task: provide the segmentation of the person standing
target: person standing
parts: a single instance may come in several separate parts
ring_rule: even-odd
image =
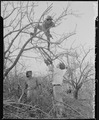
[[[62,95],[63,91],[62,90],[63,78],[66,71],[66,67],[64,63],[59,63],[55,68],[53,64],[54,63],[50,64],[47,64],[48,68],[49,68],[49,72],[52,73],[52,78],[53,92],[54,103],[58,106],[58,109],[56,111],[56,116],[58,117],[62,117],[63,107],[62,101],[63,103]]]
[[[33,98],[32,101],[33,103],[33,100],[35,104],[35,100],[37,97],[37,91],[38,83],[36,78],[32,77],[32,71],[27,71],[26,74],[27,79],[26,80],[26,85],[27,87],[26,88],[27,100],[31,100],[31,98]]]

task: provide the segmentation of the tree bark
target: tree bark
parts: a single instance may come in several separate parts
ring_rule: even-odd
[[[79,89],[75,89],[74,94],[74,98],[77,99],[78,99],[78,95]]]

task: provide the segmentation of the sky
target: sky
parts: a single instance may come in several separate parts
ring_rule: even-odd
[[[95,51],[94,53],[95,47],[95,21],[97,14],[97,2],[92,2],[74,1],[70,1],[71,7],[74,12],[75,10],[75,13],[80,14],[80,17],[70,16],[69,14],[66,19],[62,20],[62,23],[58,26],[52,29],[51,32],[53,36],[53,37],[57,39],[56,36],[59,37],[53,33],[56,33],[60,35],[65,34],[74,30],[76,25],[77,25],[76,30],[76,35],[75,35],[68,39],[65,45],[66,45],[66,48],[69,48],[71,44],[75,41],[73,45],[74,46],[76,47],[82,45],[84,46],[85,50],[88,50],[89,48],[93,48],[93,49],[90,54],[88,58],[89,61],[90,59],[93,64],[95,60]],[[57,18],[60,13],[61,15],[61,13],[66,6],[67,4],[67,2],[63,1],[39,1],[38,4],[39,6],[34,10],[36,10],[37,18],[34,19],[38,19],[39,17],[42,13],[47,7],[48,6],[52,3],[53,3],[53,7],[51,13],[48,14],[51,15],[54,13],[56,13],[55,19],[56,18]],[[34,72],[38,73],[38,72],[42,74],[45,72],[46,72],[47,68],[45,64],[43,62],[39,62],[36,60],[28,58],[23,60],[26,64],[27,68],[27,70],[32,70]],[[33,53],[28,53],[30,57]]]

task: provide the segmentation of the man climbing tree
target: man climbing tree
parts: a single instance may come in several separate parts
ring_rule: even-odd
[[[51,20],[53,20],[51,16],[47,16],[47,17],[42,24],[43,25],[38,25],[40,24],[36,25],[36,27],[34,29],[34,33],[31,33],[30,34],[31,36],[38,31],[36,30],[38,29],[40,30],[43,31],[47,38],[48,44],[48,50],[50,50],[50,38],[54,39],[53,38],[52,35],[50,33],[50,28],[55,27],[55,25],[53,21]]]

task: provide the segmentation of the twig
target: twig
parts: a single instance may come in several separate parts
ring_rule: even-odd
[[[85,118],[86,117],[79,112],[69,105],[63,102],[55,101],[60,103],[64,105],[65,105],[65,106],[67,109],[66,105],[67,106],[76,112],[80,115]]]
[[[13,115],[19,119],[23,119],[17,115],[13,113],[11,113],[9,114]],[[13,117],[14,116],[12,116],[12,117]]]
[[[39,110],[48,116],[51,116],[49,114],[43,111],[39,108],[37,108],[34,106],[22,103],[14,102],[9,102],[11,101],[7,102],[7,105],[12,104],[19,104],[25,106],[30,107],[34,109],[38,109]],[[5,101],[4,103],[6,103]]]

